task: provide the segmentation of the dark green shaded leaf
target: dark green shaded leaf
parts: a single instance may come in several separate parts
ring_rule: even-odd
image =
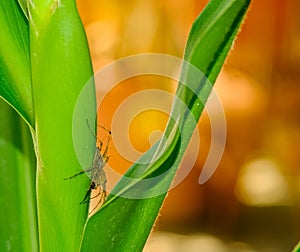
[[[0,245],[1,251],[38,251],[38,239],[36,207],[35,176],[36,171],[35,166],[35,158],[31,136],[26,124],[9,105],[0,98],[0,165],[1,169],[0,184],[1,197],[0,198],[1,211],[0,220]]]

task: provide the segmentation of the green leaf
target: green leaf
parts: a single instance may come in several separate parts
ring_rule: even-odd
[[[95,148],[95,139],[87,127],[86,119],[91,125],[95,125],[96,106],[94,85],[90,86],[85,97],[84,107],[80,107],[80,116],[73,126],[73,114],[78,96],[85,84],[93,75],[88,47],[84,31],[76,9],[75,0],[53,0],[49,1],[39,0],[32,0],[29,7],[30,39],[33,96],[35,107],[35,111],[37,167],[37,201],[39,225],[40,251],[78,251],[83,228],[88,212],[88,205],[79,205],[89,186],[89,179],[85,174],[70,180],[63,180],[91,165]],[[73,134],[84,156],[83,166],[79,162],[74,149],[73,140]]]
[[[299,252],[300,250],[300,244],[299,242],[295,248],[294,248],[293,252]]]
[[[2,251],[38,251],[38,239],[35,188],[35,158],[31,136],[27,126],[24,122],[9,105],[0,98],[0,165],[1,169],[0,184],[1,195],[0,200],[0,204],[2,208],[0,218],[0,247]]]
[[[177,169],[181,161],[197,122],[201,114],[212,87],[210,83],[214,83],[228,53],[251,0],[211,0],[204,10],[194,23],[188,39],[184,59],[193,65],[183,64],[181,76],[174,103],[170,119],[165,132],[164,138],[136,162],[125,174],[115,187],[100,210],[88,219],[82,243],[82,251],[97,251],[101,250],[110,251],[141,251],[146,241]],[[204,74],[208,79],[202,76],[199,72]],[[195,72],[195,66],[199,71]]]
[[[8,102],[30,126],[34,128],[34,117],[32,97],[31,86],[29,43],[29,29],[28,22],[22,12],[16,0],[0,0],[0,28],[1,32],[0,49],[0,96]]]
[[[23,12],[23,13],[28,20],[28,15],[27,4],[27,0],[18,0],[19,5]]]

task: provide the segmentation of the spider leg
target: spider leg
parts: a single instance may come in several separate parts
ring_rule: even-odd
[[[111,140],[111,130],[109,130],[106,128],[100,125],[97,125],[98,127],[103,129],[103,130],[107,131],[109,135],[108,138],[106,145],[106,147],[104,151],[102,156],[105,158],[107,155],[109,144]],[[100,152],[102,150],[103,142],[98,139],[96,135],[92,130],[87,119],[86,120],[87,124],[89,129],[91,133],[99,143],[99,148]]]
[[[108,131],[109,134],[107,140],[106,146],[102,156],[104,160],[105,159],[107,158],[107,154],[109,146],[109,144],[111,140],[111,131]]]
[[[96,140],[97,138],[95,134],[91,128],[87,119],[86,118],[87,125],[89,129],[89,130],[91,133],[95,138]]]
[[[98,194],[94,196],[89,199],[94,199],[98,197],[100,194],[101,196],[102,191],[101,190],[101,188],[98,193],[96,193]]]
[[[91,188],[90,186],[86,193],[84,199],[79,203],[81,204],[85,204],[89,202],[90,198],[90,194],[92,189]]]
[[[86,120],[87,124],[89,129],[91,133],[99,143],[99,148],[101,151],[103,144],[103,142],[98,139],[96,135],[91,128],[87,119]],[[107,143],[108,144],[110,140],[111,132],[111,131],[104,127],[100,125],[97,125],[98,127],[103,129],[109,133],[109,139]],[[106,151],[107,153],[107,150]]]
[[[80,172],[73,175],[69,177],[65,178],[64,179],[64,180],[68,180],[76,177],[84,173],[86,171],[83,170],[81,171]]]
[[[98,168],[93,166],[87,169],[85,169],[69,177],[65,178],[64,179],[64,180],[68,180],[76,177],[83,174],[83,173],[93,171],[95,169],[96,169]]]
[[[99,152],[101,153],[102,148],[103,146],[103,142],[101,140],[97,139],[97,140],[99,143]]]
[[[100,194],[102,198],[104,194],[104,199],[106,196],[106,178],[104,182],[103,185],[99,187],[99,193],[98,191],[97,195],[94,196],[89,199],[94,199],[98,197]],[[95,189],[97,188],[92,188]],[[101,188],[102,187],[102,190]]]
[[[101,204],[102,201],[103,203],[106,197],[106,191],[102,190],[104,191],[98,191],[100,192],[96,195],[101,195],[99,200],[96,205],[91,211],[89,214],[93,213],[96,208]]]

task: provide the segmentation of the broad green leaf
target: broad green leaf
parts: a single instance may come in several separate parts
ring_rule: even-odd
[[[193,65],[209,79],[195,73],[195,68],[188,64],[183,65],[179,84],[173,106],[172,113],[164,135],[166,140],[162,140],[152,148],[128,170],[115,187],[100,210],[88,219],[82,243],[82,251],[141,251],[147,239],[164,199],[185,151],[212,87],[210,83],[214,83],[228,53],[251,0],[211,0],[205,9],[197,19],[192,27],[187,44],[184,59]],[[153,178],[155,183],[151,182]]]
[[[31,127],[34,127],[33,120],[34,122],[34,117],[31,88],[30,67],[29,42],[29,29],[28,22],[23,14],[21,9],[16,0],[0,0],[0,28],[1,32],[0,47],[0,96],[10,104]]]
[[[35,158],[31,136],[27,126],[21,118],[17,114],[7,103],[0,99],[0,165],[1,169],[0,184],[1,197],[0,198],[1,211],[0,220],[0,245],[1,251],[38,251],[38,239],[36,207],[35,178]]]
[[[84,31],[76,9],[75,0],[53,0],[49,1],[39,0],[31,0],[29,6],[30,40],[33,96],[35,107],[35,111],[37,167],[37,201],[39,225],[40,251],[78,251],[83,228],[88,212],[88,205],[79,205],[89,186],[89,179],[85,174],[70,180],[63,180],[91,165],[95,148],[95,139],[87,127],[86,119],[91,125],[95,125],[96,106],[94,85],[89,88],[85,100],[84,107],[80,107],[80,116],[73,127],[72,122],[73,114],[78,96],[85,84],[92,76],[92,69],[88,47]],[[73,146],[73,134],[85,155],[83,168],[79,163]]]

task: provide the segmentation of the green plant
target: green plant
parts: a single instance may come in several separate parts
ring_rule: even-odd
[[[298,243],[294,249],[293,252],[299,252],[300,250],[300,243]]]
[[[199,69],[207,78],[200,79],[196,82],[192,81],[192,68],[187,66],[182,69],[181,77],[187,84],[179,83],[176,96],[187,105],[187,109],[181,106],[177,100],[173,103],[172,118],[178,118],[176,124],[171,118],[165,131],[166,142],[158,143],[140,158],[149,165],[134,164],[115,187],[100,210],[88,219],[88,208],[78,204],[89,185],[89,179],[85,176],[72,183],[67,183],[62,179],[82,170],[74,151],[72,136],[72,118],[75,104],[81,90],[92,75],[92,71],[89,53],[84,31],[79,18],[74,0],[53,0],[49,1],[37,0],[0,0],[0,25],[3,35],[0,42],[0,54],[1,78],[0,95],[11,107],[1,101],[0,145],[1,151],[0,161],[5,172],[0,181],[4,194],[0,201],[7,207],[1,221],[0,247],[17,251],[102,251],[138,251],[142,250],[165,197],[166,193],[153,197],[146,197],[161,190],[166,192],[170,185],[187,146],[200,115],[211,90],[210,83],[214,83],[231,46],[251,0],[211,0],[203,12],[195,21],[190,33],[185,52],[184,59]],[[95,149],[95,138],[83,127],[79,127],[77,141],[85,154],[84,164],[88,167],[91,163]],[[87,91],[85,106],[82,110],[79,124],[83,125],[87,119],[94,126],[96,112],[94,87],[90,86]],[[140,181],[166,172],[154,187],[144,189]],[[141,193],[141,199],[129,199],[121,196],[124,192]],[[149,162],[157,152],[161,156],[153,163]],[[134,178],[128,185],[126,177]],[[33,153],[33,145],[35,150],[36,162]]]

